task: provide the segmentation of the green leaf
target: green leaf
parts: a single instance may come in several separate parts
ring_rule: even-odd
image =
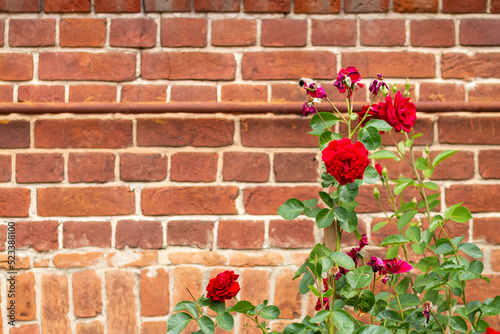
[[[474,258],[479,258],[483,256],[483,254],[478,246],[474,244],[470,243],[463,243],[457,248],[462,251],[468,255]]]
[[[359,187],[357,183],[353,182],[345,185],[338,188],[339,197],[342,202],[350,202],[354,201],[359,191]]]
[[[391,331],[386,328],[381,326],[371,325],[365,325],[361,327],[360,327],[356,333],[357,334],[391,334]]]
[[[406,211],[398,220],[398,222],[397,226],[400,232],[401,232],[406,225],[412,220],[417,212],[417,210],[408,210],[410,211]]]
[[[472,216],[468,208],[460,206],[461,207],[456,208],[450,218],[453,221],[460,223],[465,223],[472,219]]]
[[[316,223],[319,228],[325,228],[331,225],[335,219],[335,215],[333,210],[329,209],[321,209],[323,210],[319,211],[316,217]]]
[[[450,327],[456,331],[463,332],[468,332],[468,328],[467,324],[461,317],[457,316],[452,316],[450,320]]]
[[[330,314],[330,311],[328,310],[321,310],[312,317],[309,321],[313,323],[318,323],[322,322],[328,318]]]
[[[287,200],[284,204],[279,207],[277,213],[283,218],[287,220],[292,220],[296,218],[303,212],[304,208],[304,207],[303,203],[299,200],[295,198],[294,198]]]
[[[368,313],[371,309],[375,303],[375,297],[373,293],[371,291],[367,290],[363,290],[359,295],[358,300],[354,306],[356,311],[362,311],[360,312]]]
[[[316,205],[318,202],[318,200],[316,199],[309,199],[311,200],[306,200],[302,202],[304,207],[306,208],[313,209]]]
[[[366,149],[370,151],[377,149],[381,144],[381,137],[378,130],[377,129],[373,127],[369,127],[365,126],[360,129],[358,133],[358,140],[364,144]]]
[[[189,312],[193,317],[197,318],[198,316],[198,311],[194,302],[188,301],[180,301],[174,308],[174,312],[180,311],[184,311],[185,310]]]
[[[467,305],[465,307],[465,311],[466,315],[468,315],[473,312],[477,310],[481,307],[482,303],[480,301],[474,300],[467,303]]]
[[[374,232],[376,232],[386,225],[386,224],[390,222],[388,221],[384,221],[380,222],[376,224],[375,225],[372,230]]]
[[[419,227],[415,226],[411,226],[411,227],[407,229],[405,233],[405,237],[411,241],[412,241],[418,244],[419,243],[421,242],[421,231]]]
[[[380,176],[378,172],[375,168],[371,166],[367,166],[364,172],[363,179],[363,183],[366,184],[372,184],[376,183],[379,179]]]
[[[342,222],[348,222],[350,219],[350,213],[345,208],[341,207],[335,207],[334,210],[334,214],[335,218]]]
[[[352,270],[355,269],[355,264],[351,257],[350,257],[346,254],[343,252],[334,252],[329,256],[333,261],[336,264],[348,270]]]
[[[179,334],[186,328],[189,323],[189,322],[194,319],[189,315],[186,313],[180,312],[182,313],[175,313],[171,315],[168,319],[167,328],[167,333],[172,334]]]
[[[462,202],[453,205],[447,208],[444,213],[444,219],[450,219],[455,209],[459,207],[464,202]]]
[[[388,259],[392,259],[397,257],[398,256],[399,244],[391,247],[390,246],[386,253],[387,260]]]
[[[346,311],[342,310],[333,310],[331,313],[331,319],[336,328],[342,333],[349,334],[351,334],[354,330],[354,322],[350,315]]]
[[[351,286],[352,289],[357,289],[365,287],[371,283],[373,276],[373,271],[372,267],[368,266],[364,266],[350,271],[345,275],[347,283]]]
[[[407,238],[399,234],[394,234],[396,235],[390,235],[385,238],[380,245],[380,247],[382,247],[392,245],[397,245],[411,242]]]
[[[416,295],[407,293],[405,294],[400,294],[399,296],[399,300],[401,304],[401,309],[405,310],[411,307],[420,306],[421,302],[419,298]],[[389,304],[391,308],[395,310],[399,310],[399,307],[398,302],[396,298],[393,298],[390,302]]]
[[[425,182],[420,186],[431,190],[439,190],[439,186],[433,182]]]
[[[435,167],[447,158],[458,152],[460,152],[456,150],[446,150],[444,151],[439,153],[434,159],[432,164],[434,168]]]
[[[387,150],[380,150],[371,154],[368,158],[371,159],[394,159],[397,161],[401,160],[399,159],[395,153]]]
[[[221,315],[217,315],[216,318],[215,317],[217,323],[220,328],[227,331],[231,331],[233,328],[234,324],[234,320],[230,313],[225,312]]]
[[[284,328],[283,333],[284,334],[305,334],[307,330],[307,326],[304,324],[296,323],[292,323],[290,324]]]
[[[341,228],[345,231],[349,233],[351,233],[356,230],[358,225],[358,221],[357,216],[355,212],[349,212],[349,216],[350,218],[347,222],[340,220],[338,221]]]
[[[428,167],[428,159],[423,157],[421,157],[417,159],[415,163],[415,167],[420,170],[426,170]]]
[[[205,334],[210,334],[214,333],[215,329],[215,326],[212,320],[207,316],[203,316],[200,318],[195,320],[200,328],[201,331]]]
[[[333,206],[333,201],[331,197],[328,193],[322,191],[318,193],[320,197],[326,205],[330,207],[331,209]]]
[[[273,305],[268,305],[270,306],[265,307],[261,313],[259,315],[263,318],[269,320],[273,320],[278,318],[280,314],[280,312],[279,308]]]
[[[223,314],[224,313],[226,308],[225,309],[225,304],[226,303],[222,302],[211,301],[210,305],[209,306],[210,309],[219,315]]]
[[[309,287],[307,286],[314,284],[314,278],[312,274],[308,271],[307,271],[302,278],[300,283],[299,284],[299,293],[303,295],[305,294],[309,291]]]
[[[322,148],[326,147],[329,142],[333,140],[333,133],[329,131],[325,131],[320,135],[319,140],[319,147]]]
[[[453,248],[451,244],[447,242],[448,243],[444,243],[437,247],[434,251],[434,253],[439,254],[448,254],[453,252]]]
[[[315,113],[311,119],[310,126],[314,130],[308,133],[314,135],[318,136],[322,134],[324,129],[326,129],[326,127],[322,120],[327,124],[330,128],[340,121],[339,120],[336,116],[331,113],[327,112],[320,112],[319,115]]]
[[[244,313],[251,310],[253,310],[256,308],[248,301],[239,301],[233,306],[231,308],[226,311],[229,312],[233,312]]]
[[[422,255],[420,254],[424,254],[426,248],[426,244],[425,242],[421,242],[419,243],[412,243],[411,246],[412,250],[417,254]]]
[[[379,131],[390,131],[392,130],[392,126],[387,123],[386,121],[379,119],[372,119],[365,124],[365,127],[373,127]]]
[[[396,312],[392,310],[386,310],[379,312],[377,316],[381,318],[381,319],[394,320],[398,321],[398,322],[402,320],[401,316]]]

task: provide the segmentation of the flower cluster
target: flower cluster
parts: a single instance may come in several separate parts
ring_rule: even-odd
[[[350,97],[352,93],[356,91],[358,87],[364,87],[364,85],[360,82],[361,76],[355,66],[350,66],[345,69],[341,69],[338,73],[334,85],[339,91],[341,93],[347,92],[347,96]]]
[[[239,282],[235,282],[239,276],[232,271],[226,271],[219,274],[214,278],[211,279],[207,287],[207,298],[213,301],[223,302],[236,296],[240,290]]]
[[[363,234],[359,242],[358,247],[353,247],[350,251],[346,253],[353,261],[355,265],[356,269],[357,268],[359,263],[359,259],[362,258],[361,254],[360,254],[364,247],[368,245],[368,239],[366,234]],[[339,267],[339,270],[336,275],[336,280],[340,279],[341,276],[346,274],[349,270],[346,269],[342,267]]]

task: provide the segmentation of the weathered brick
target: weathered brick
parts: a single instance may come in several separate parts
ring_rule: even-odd
[[[500,45],[500,37],[499,35],[491,32],[500,30],[500,21],[495,19],[462,19],[460,23],[459,40],[461,45],[474,46],[496,46]]]
[[[11,180],[12,168],[11,156],[7,155],[0,155],[0,182],[8,182]]]
[[[4,42],[3,40],[5,33],[5,20],[1,19],[0,22],[0,36],[2,40],[0,40],[0,46],[4,46]]]
[[[284,258],[280,253],[275,252],[271,253],[270,252],[246,253],[239,253],[233,252],[230,258],[229,263],[230,266],[243,267],[269,266],[275,267],[283,264]]]
[[[140,12],[141,4],[140,0],[95,0],[94,7],[96,14],[101,12],[106,13],[112,13],[117,12],[121,13],[126,12]]]
[[[91,6],[90,0],[44,0],[43,4],[44,6],[44,11],[47,13],[54,12],[58,13],[77,12],[90,12]]]
[[[315,181],[318,179],[319,175],[318,171],[319,167],[318,161],[316,159],[316,153],[276,153],[274,156],[274,166],[273,168],[275,176],[275,180],[278,182],[302,182]]]
[[[105,334],[105,328],[103,324],[98,321],[94,321],[90,323],[78,323],[76,326],[76,334]]]
[[[312,45],[317,46],[355,46],[357,37],[357,21],[353,19],[338,19],[326,20],[312,19],[312,30],[311,35]]]
[[[264,19],[261,23],[261,44],[264,46],[282,47],[289,46],[305,46],[307,42],[307,20],[291,19]]]
[[[158,0],[144,0],[144,7],[146,12],[185,12],[191,10],[191,0],[174,0],[170,1]]]
[[[240,11],[240,0],[194,0],[194,8],[196,12],[236,12]]]
[[[447,13],[467,13],[482,12],[482,13],[486,12],[487,2],[486,0],[472,0],[474,1],[466,0],[443,0],[442,7],[442,12]]]
[[[500,204],[500,185],[496,184],[478,184],[474,185],[451,185],[446,191],[446,204],[448,207],[457,203],[463,202],[463,206],[467,207],[472,212],[493,212],[500,211],[499,202]]]
[[[267,86],[263,85],[227,84],[227,85],[222,86],[221,92],[221,102],[267,102]]]
[[[75,316],[80,317],[94,317],[101,313],[103,306],[101,290],[102,290],[102,281],[93,268],[85,271],[77,272],[72,275],[73,303]]]
[[[299,280],[292,280],[295,271],[289,270],[282,270],[276,277],[274,300],[274,305],[280,308],[280,318],[289,319],[295,319],[299,317],[301,313],[302,303],[302,299],[299,290]]]
[[[0,225],[0,251],[4,251],[6,249],[7,233],[7,225]]]
[[[153,18],[138,18],[136,19],[112,19],[110,31],[110,45],[113,46],[126,47],[149,48],[154,47],[156,43],[156,35],[157,25]]]
[[[482,178],[489,179],[493,179],[500,178],[500,167],[498,163],[500,156],[500,150],[481,150],[478,157],[479,163],[479,172]]]
[[[17,327],[11,327],[9,331],[9,334],[40,334],[39,324],[24,324]]]
[[[13,86],[9,85],[0,85],[0,102],[13,102]]]
[[[334,79],[336,76],[336,57],[334,53],[327,51],[270,51],[260,52],[244,52],[242,62],[242,77],[246,80],[265,80],[290,79],[295,80],[304,77],[312,77],[318,79]],[[317,59],[321,59],[320,63]],[[311,66],[314,62],[315,66]]]
[[[360,41],[362,45],[371,46],[403,46],[405,43],[405,19],[373,19],[371,20],[361,20],[360,29]]]
[[[500,0],[492,0],[490,5],[490,9],[491,13],[500,13]]]
[[[128,120],[123,120],[77,119],[46,119],[35,121],[35,147],[40,148],[114,148],[128,147],[132,145],[132,121]]]
[[[302,102],[306,99],[306,95],[304,91],[296,84],[271,84],[271,102]]]
[[[30,269],[31,267],[31,262],[29,257],[16,256],[16,262],[14,266],[15,271],[16,270],[23,269]],[[4,254],[0,254],[0,269],[3,269],[7,271],[12,270],[12,268],[9,262],[8,256],[10,256],[5,252],[2,253]]]
[[[168,158],[159,154],[145,154],[125,153],[120,155],[120,179],[124,181],[160,181],[165,180],[167,174],[168,162]]]
[[[138,146],[164,146],[177,147],[184,146],[207,147],[214,147],[227,146],[233,144],[234,126],[233,120],[215,119],[165,119],[155,118],[153,119],[137,119],[137,142]]]
[[[212,249],[214,242],[213,229],[214,231],[214,222],[210,221],[169,221],[167,227],[167,244],[175,246],[190,246],[195,245],[202,249]]]
[[[202,271],[196,267],[183,266],[181,267],[175,267],[173,272],[174,276],[174,286],[171,303],[172,305],[176,305],[179,302],[185,300],[189,300],[190,296],[187,289],[195,296],[202,295]]]
[[[108,254],[108,266],[132,267],[136,268],[139,267],[143,267],[154,266],[158,264],[158,251],[154,250],[145,250],[143,251],[137,251],[131,254],[127,253],[132,256],[128,256],[124,257],[119,254],[114,253]]]
[[[480,300],[482,301],[497,295],[498,293],[498,288],[497,288],[500,283],[500,274],[487,274],[483,275],[490,279],[490,284],[485,284],[486,282],[482,279],[476,279],[467,281],[467,286],[465,290],[466,296],[474,296],[474,300]]]
[[[342,52],[342,67],[350,66],[352,64],[356,64],[356,67],[363,77],[374,77],[379,73],[383,73],[385,77],[404,78],[435,78],[435,58],[434,54],[427,53],[407,52]]]
[[[465,88],[463,84],[443,83],[434,83],[429,82],[420,84],[420,101],[432,101],[436,102],[455,101],[465,101]]]
[[[394,0],[393,7],[394,12],[405,13],[437,13],[438,9],[438,0]]]
[[[60,182],[64,180],[64,159],[62,154],[56,153],[39,154],[33,153],[35,154],[16,154],[16,181],[19,183],[35,183],[56,182]]]
[[[227,264],[227,258],[215,251],[209,250],[211,251],[197,252],[189,252],[169,253],[168,258],[171,263],[175,265],[182,264],[196,264],[206,266],[221,266]]]
[[[452,52],[442,54],[441,59],[441,67],[442,77],[447,79],[450,78],[454,78],[466,80],[469,80],[474,77],[495,78],[500,78],[500,72],[496,65],[500,60],[500,53],[476,53],[472,55],[469,55],[465,53],[450,53]]]
[[[228,181],[251,182],[264,182],[268,181],[270,173],[270,165],[269,156],[265,153],[229,152],[225,152],[223,156],[223,180]]]
[[[89,85],[69,85],[69,102],[116,102],[117,92],[117,87],[110,85]]]
[[[202,86],[181,85],[177,86],[171,86],[170,102],[216,102],[217,98],[217,88],[214,86]]]
[[[491,255],[490,260],[491,268],[492,270],[497,272],[500,271],[500,249],[491,249]],[[486,320],[485,318],[484,320]]]
[[[479,83],[470,90],[468,92],[469,101],[474,102],[500,101],[500,84],[494,84],[490,83],[484,84]]]
[[[135,307],[136,293],[136,285],[134,275],[133,273],[120,270],[107,271],[105,277],[106,283],[107,305],[107,315],[108,333],[112,334],[129,333],[137,333],[137,323]]]
[[[122,220],[117,222],[116,231],[116,248],[121,249],[127,247],[131,248],[154,249],[158,249],[162,247],[163,241],[163,229],[161,223],[158,221],[144,221]]]
[[[36,251],[46,251],[58,249],[58,221],[38,221],[34,222],[30,221],[21,222],[16,222],[16,248],[28,246],[32,247]]]
[[[217,46],[252,46],[256,44],[256,20],[244,19],[220,19],[212,21],[211,44]]]
[[[61,85],[22,85],[18,87],[18,102],[65,102],[65,87]]]
[[[167,94],[166,93],[167,85],[123,85],[121,92],[121,102],[165,102]]]
[[[70,183],[87,182],[97,182],[102,183],[114,180],[115,178],[114,173],[115,155],[111,153],[70,153],[68,160],[68,179]]]
[[[134,191],[127,187],[121,185],[116,187],[89,187],[69,188],[61,187],[39,188],[37,196],[37,203],[38,215],[43,216],[97,216],[120,215],[126,215],[135,213],[135,198]]]
[[[314,221],[306,220],[282,221],[284,220],[271,220],[269,226],[269,238],[271,247],[286,248],[311,248],[315,246],[314,227]]]
[[[38,0],[27,0],[23,1],[15,0],[5,0],[0,2],[0,12],[40,12],[41,10],[40,5],[40,1]]]
[[[317,0],[296,0],[294,3],[294,12],[297,13],[325,14],[332,14],[339,13],[341,5],[339,0],[331,0],[327,1]]]
[[[162,46],[175,47],[205,47],[207,44],[207,20],[204,18],[192,18],[176,17],[174,18],[163,18],[161,24],[161,40]]]
[[[470,144],[497,144],[500,140],[500,118],[496,117],[473,117],[445,116],[441,116],[438,121],[439,139],[439,143]],[[472,136],[464,136],[463,133],[470,133],[475,134]]]
[[[144,215],[169,215],[232,214],[237,214],[237,210],[235,201],[238,196],[238,188],[235,186],[199,186],[197,187],[173,187],[151,188],[145,188],[142,192],[142,211]]]
[[[243,146],[254,147],[317,147],[317,138],[306,133],[310,131],[309,120],[305,119],[260,119],[241,119],[241,140]]]
[[[167,330],[167,322],[165,321],[154,321],[144,322],[144,320],[141,324],[141,334],[162,334],[166,332]]]
[[[33,57],[31,54],[11,53],[0,53],[0,80],[7,81],[23,81],[32,80],[33,76]]]
[[[260,12],[258,13],[275,12],[288,13],[291,9],[291,0],[270,1],[264,0],[243,0],[244,12]]]
[[[153,53],[142,53],[141,69],[142,77],[147,80],[156,79],[185,80],[234,80],[236,71],[236,62],[233,54],[226,53],[204,52],[155,52]]]
[[[171,157],[170,178],[171,181],[188,182],[212,182],[216,181],[218,156],[217,153],[206,153],[184,152],[174,153]]]
[[[485,243],[496,245],[500,244],[500,236],[496,233],[492,233],[492,231],[496,231],[500,225],[500,218],[496,217],[483,217],[479,218],[473,218],[473,241],[476,242],[487,242]]]
[[[15,286],[15,298],[9,298],[8,301],[9,305],[12,300],[15,304],[15,310],[16,320],[22,320],[20,321],[30,320],[34,320],[36,317],[36,296],[35,277],[33,272],[27,272],[25,273],[16,275]],[[7,291],[11,290],[11,286],[7,285]]]
[[[244,189],[244,204],[246,213],[259,215],[272,214],[276,214],[278,208],[290,198],[296,198],[300,200],[308,200],[313,198],[317,198],[317,194],[320,189],[318,187],[310,186],[284,187],[273,187],[263,186],[261,187],[248,187]]]
[[[50,260],[48,259],[40,259],[38,260],[34,260],[34,264],[33,264],[36,269],[36,267],[43,268],[48,268],[50,264]]]
[[[448,158],[441,163],[436,167],[434,172],[431,178],[434,180],[461,180],[470,179],[474,177],[474,153],[469,151],[459,151],[459,152]],[[434,159],[440,151],[431,151],[430,157],[433,161]]]
[[[83,247],[97,247],[106,248],[111,247],[111,240],[112,230],[111,223],[108,221],[103,222],[97,221],[87,221],[83,222],[79,221],[68,221],[63,223],[63,247],[73,249]]]
[[[380,12],[387,12],[389,8],[389,0],[371,0],[367,1],[361,0],[345,0],[344,5],[344,11],[349,13],[350,12],[357,13]]]
[[[169,273],[162,268],[155,269],[147,269],[141,270],[139,279],[140,281],[141,316],[146,317],[163,316],[169,314]]]
[[[239,279],[241,282],[241,299],[250,301],[252,304],[256,305],[261,304],[265,300],[269,299],[270,281],[271,283],[270,275],[269,271],[265,270],[255,269],[245,269],[242,273]]]
[[[57,276],[56,274],[48,273],[42,276],[41,288],[42,290],[42,310],[41,315],[42,333],[52,333],[71,334],[71,330],[70,321],[68,317],[69,308],[69,304],[68,281],[66,276]]]
[[[453,20],[439,19],[430,19],[428,20],[412,20],[410,23],[410,38],[412,46],[425,47],[450,47],[455,45],[455,25]]]
[[[39,56],[39,79],[44,80],[71,80],[124,81],[130,81],[135,79],[136,59],[136,55],[131,53],[116,52],[100,53],[78,52],[42,52]]]
[[[106,41],[106,19],[73,18],[68,18],[66,19],[61,19],[59,23],[59,42],[61,47],[103,47]]]
[[[103,262],[104,254],[100,252],[91,252],[87,253],[60,253],[55,255],[53,259],[53,263],[55,267],[60,268],[86,267],[95,266]]]
[[[265,228],[263,221],[220,221],[219,223],[217,244],[218,248],[225,249],[223,248],[238,249],[263,249]]]
[[[9,24],[9,45],[15,47],[30,47],[55,46],[55,27],[56,23],[55,19],[10,19]]]
[[[27,217],[29,214],[29,208],[31,200],[31,190],[24,188],[0,188],[0,203],[2,203],[2,206],[0,206],[0,217]]]

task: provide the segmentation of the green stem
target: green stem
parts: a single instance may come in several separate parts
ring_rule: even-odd
[[[435,315],[432,311],[432,310],[429,309],[430,314],[431,314],[440,327],[443,333],[446,333],[446,331],[443,327],[441,323],[439,321]]]
[[[391,293],[391,285],[392,287],[391,283],[393,282],[389,282],[389,288],[387,300],[387,309],[389,306],[390,299]],[[386,320],[388,319],[384,319],[383,327],[384,326],[385,328],[386,324]]]
[[[341,118],[346,124],[347,122],[347,120],[345,118],[335,106],[327,97],[325,98],[334,109],[338,116],[341,116],[338,118]]]
[[[400,294],[396,293],[396,297],[400,311],[401,315],[401,317],[404,323],[404,313],[400,302],[399,295]]]

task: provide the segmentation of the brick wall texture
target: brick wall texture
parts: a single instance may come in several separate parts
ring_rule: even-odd
[[[316,138],[306,135],[309,121],[298,114],[110,114],[74,114],[69,113],[37,115],[17,114],[0,116],[0,265],[7,270],[7,222],[16,222],[17,328],[11,328],[6,322],[6,270],[0,271],[1,333],[71,333],[148,334],[165,333],[167,320],[178,300],[189,299],[186,286],[198,297],[212,276],[228,268],[241,275],[241,297],[256,303],[266,299],[282,308],[281,318],[271,325],[278,329],[313,312],[316,301],[312,296],[300,296],[293,275],[313,246],[324,238],[313,222],[305,217],[286,223],[275,212],[288,197],[307,199],[317,197],[320,163]],[[0,0],[0,102],[127,102],[300,102],[306,98],[295,82],[303,76],[319,80],[333,99],[341,102],[345,97],[335,93],[331,83],[339,69],[353,64],[360,70],[365,84],[380,71],[389,82],[401,85],[410,77],[414,101],[500,102],[500,0],[280,0]],[[468,295],[483,300],[500,293],[500,117],[497,113],[441,112],[421,113],[415,129],[426,135],[417,140],[420,155],[428,144],[433,155],[448,148],[462,151],[438,167],[433,177],[442,190],[440,210],[462,201],[474,214],[473,222],[448,226],[452,235],[464,235],[484,250],[485,273],[492,285],[472,286]],[[372,185],[361,188],[360,230],[367,233],[373,246],[392,230],[371,231],[371,227],[384,219],[371,195]],[[245,319],[237,317],[233,333],[258,333],[245,325]],[[399,167],[384,161],[394,177],[399,175]],[[366,89],[357,94],[357,101],[367,101]],[[345,247],[356,241],[346,238]],[[491,319],[498,330],[500,321]]]

